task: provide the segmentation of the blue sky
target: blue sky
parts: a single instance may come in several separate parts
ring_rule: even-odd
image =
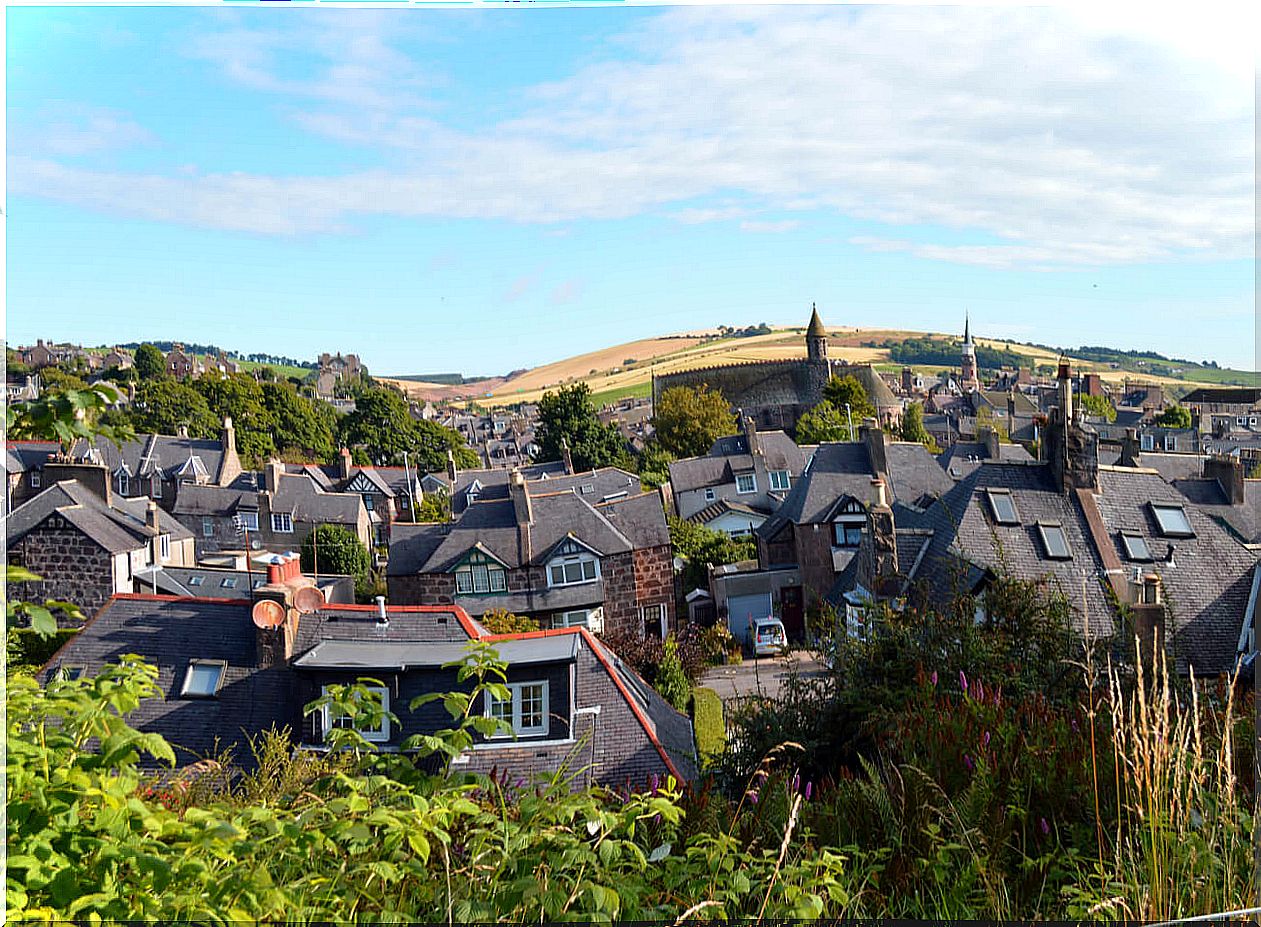
[[[1110,344],[1255,369],[1253,63],[1254,20],[1209,10],[1193,22],[1157,14],[1135,21],[1057,9],[769,7],[681,7],[514,9],[8,8],[7,337],[15,345],[41,337],[95,343],[174,338],[309,358],[324,350],[358,352],[374,372],[495,374],[642,337],[725,324],[803,323],[815,301],[828,324],[955,331],[970,310],[975,333],[1060,345]]]

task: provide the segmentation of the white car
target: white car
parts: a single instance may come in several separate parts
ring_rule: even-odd
[[[752,622],[751,637],[755,656],[777,656],[788,652],[788,643],[785,628],[780,620],[770,617],[756,619]]]

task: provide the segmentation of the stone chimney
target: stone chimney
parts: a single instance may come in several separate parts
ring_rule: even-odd
[[[999,448],[999,436],[996,430],[989,426],[980,426],[978,429],[978,441],[983,442],[986,448],[987,459],[997,461],[1000,455]]]
[[[1165,607],[1161,579],[1158,573],[1150,572],[1145,574],[1136,574],[1130,581],[1131,610],[1134,620],[1135,642],[1138,648],[1137,656],[1146,670],[1150,671],[1153,665],[1153,656],[1164,651],[1165,641]]]
[[[742,422],[743,428],[746,439],[750,455],[755,456],[759,456],[762,452],[759,436],[754,418],[750,416],[745,416]]]
[[[150,541],[152,553],[152,564],[161,565],[160,533],[161,535],[160,511],[156,501],[150,498],[147,503],[145,521],[146,525],[154,531],[154,535]]]
[[[234,426],[230,416],[225,416],[223,422],[220,438],[222,449],[222,456],[219,471],[215,478],[218,486],[226,486],[230,484],[241,474],[242,470],[237,451]]]
[[[896,529],[893,513],[889,503],[886,485],[883,479],[873,478],[871,482],[874,497],[867,514],[867,531],[863,537],[859,553],[858,580],[869,592],[880,598],[892,596],[896,593],[898,571]]]
[[[561,453],[566,473],[571,475],[575,473],[571,450],[567,439],[562,437],[561,444]]]
[[[912,368],[908,366],[903,366],[901,373],[901,385],[903,392],[908,394],[914,392],[914,373]]]
[[[1137,429],[1132,427],[1126,429],[1118,462],[1119,466],[1134,467],[1141,466],[1140,460],[1141,446]]]
[[[1227,455],[1214,455],[1204,460],[1203,475],[1206,479],[1214,479],[1218,482],[1231,505],[1243,505],[1245,501],[1244,465],[1241,459]]]
[[[58,455],[47,460],[43,468],[43,474],[46,486],[60,481],[75,480],[101,498],[108,505],[112,505],[111,474],[105,465],[86,460],[76,460],[67,456]]]
[[[338,471],[340,480],[345,481],[350,479],[352,467],[352,454],[348,448],[342,447],[339,451],[339,469]]]
[[[860,440],[865,444],[873,476],[887,481],[888,475],[886,448],[886,436],[874,418],[868,418],[863,421],[860,430]]]
[[[268,460],[264,469],[264,487],[266,491],[274,494],[278,489],[280,476],[285,472],[285,466],[281,461],[273,458]]]
[[[1049,464],[1056,483],[1062,492],[1069,494],[1075,489],[1098,490],[1098,433],[1092,428],[1077,421],[1073,413],[1071,369],[1067,361],[1060,361],[1058,380],[1058,408],[1051,409],[1042,442],[1044,458]]]
[[[532,523],[532,513],[531,504],[524,476],[519,469],[514,468],[509,475],[509,494],[513,503],[516,520],[518,525],[528,525]]]
[[[448,449],[447,454],[447,474],[450,485],[450,490],[453,494],[455,487],[458,477],[458,469],[455,460],[453,450]]]
[[[1063,421],[1067,423],[1072,422],[1074,418],[1072,380],[1071,367],[1068,361],[1063,359],[1059,362],[1057,378],[1058,399]]]
[[[1014,421],[1016,413],[1015,393],[1014,389],[1008,391],[1007,400],[1008,422],[1009,431],[1014,429]]]

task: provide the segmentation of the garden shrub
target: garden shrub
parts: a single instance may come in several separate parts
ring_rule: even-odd
[[[726,731],[721,698],[713,689],[706,687],[698,687],[693,690],[692,712],[697,751],[702,767],[707,767],[714,758],[722,754],[726,746]]]

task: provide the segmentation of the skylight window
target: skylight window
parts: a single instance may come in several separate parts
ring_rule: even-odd
[[[1151,554],[1145,539],[1142,535],[1136,532],[1122,532],[1121,538],[1128,560],[1145,562],[1152,560]]]
[[[225,661],[195,660],[189,663],[181,692],[182,698],[211,698],[216,696],[223,681],[227,665]]]
[[[1020,521],[1010,492],[1006,490],[989,489],[987,494],[992,514],[996,523],[1004,525],[1019,525]]]
[[[192,575],[189,580],[189,587],[195,587],[203,585],[204,581],[204,577],[200,575]]]
[[[1059,523],[1047,522],[1039,522],[1038,527],[1039,534],[1048,558],[1065,560],[1073,558],[1068,546],[1067,539],[1062,527]]]
[[[1162,504],[1152,503],[1151,508],[1162,535],[1169,537],[1194,537],[1195,533],[1190,523],[1183,506],[1174,504]]]

